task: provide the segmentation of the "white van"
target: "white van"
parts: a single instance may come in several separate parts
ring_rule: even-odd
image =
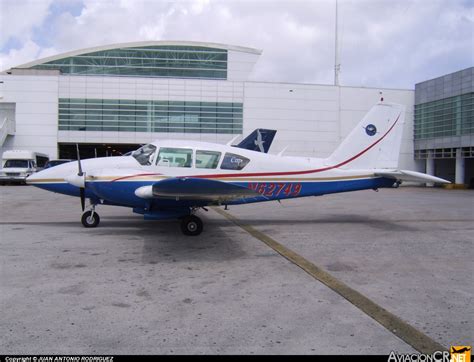
[[[25,150],[10,150],[4,152],[2,156],[3,163],[0,172],[0,184],[4,184],[8,182],[25,183],[26,178],[31,174],[42,169],[49,159],[48,155],[42,153]]]

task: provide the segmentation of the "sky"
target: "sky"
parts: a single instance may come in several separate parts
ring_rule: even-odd
[[[197,0],[177,1],[141,0],[0,0],[0,69],[3,70],[35,60],[73,50],[108,44],[138,41],[161,40],[180,40],[222,43],[261,49],[263,52],[252,73],[251,80],[278,82],[329,84],[334,83],[335,39],[335,0],[293,0],[287,1],[253,0]],[[339,79],[341,85],[353,86],[413,89],[416,83],[473,66],[474,62],[474,2],[470,0],[338,0],[338,50],[341,67]]]

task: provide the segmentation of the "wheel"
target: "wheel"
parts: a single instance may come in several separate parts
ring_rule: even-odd
[[[100,218],[97,212],[94,212],[92,216],[92,211],[86,211],[88,212],[84,212],[82,216],[81,221],[84,227],[89,228],[97,227],[100,221]]]
[[[181,229],[183,233],[184,234],[190,236],[196,236],[200,234],[202,232],[203,228],[203,224],[201,220],[201,219],[196,216],[192,215],[188,215],[181,220]]]

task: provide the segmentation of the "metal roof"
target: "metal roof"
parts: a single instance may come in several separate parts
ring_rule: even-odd
[[[40,59],[14,67],[12,68],[28,68],[45,63],[64,58],[81,55],[94,52],[122,48],[149,47],[150,46],[188,46],[205,47],[229,50],[238,52],[242,52],[260,55],[263,50],[232,45],[216,43],[189,41],[142,41],[138,42],[134,42],[111,44],[87,48],[71,51]]]

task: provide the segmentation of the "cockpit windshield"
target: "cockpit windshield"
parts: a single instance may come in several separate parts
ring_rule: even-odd
[[[155,145],[149,144],[148,144],[132,152],[131,154],[141,165],[146,166],[151,165],[153,161],[157,149]]]

